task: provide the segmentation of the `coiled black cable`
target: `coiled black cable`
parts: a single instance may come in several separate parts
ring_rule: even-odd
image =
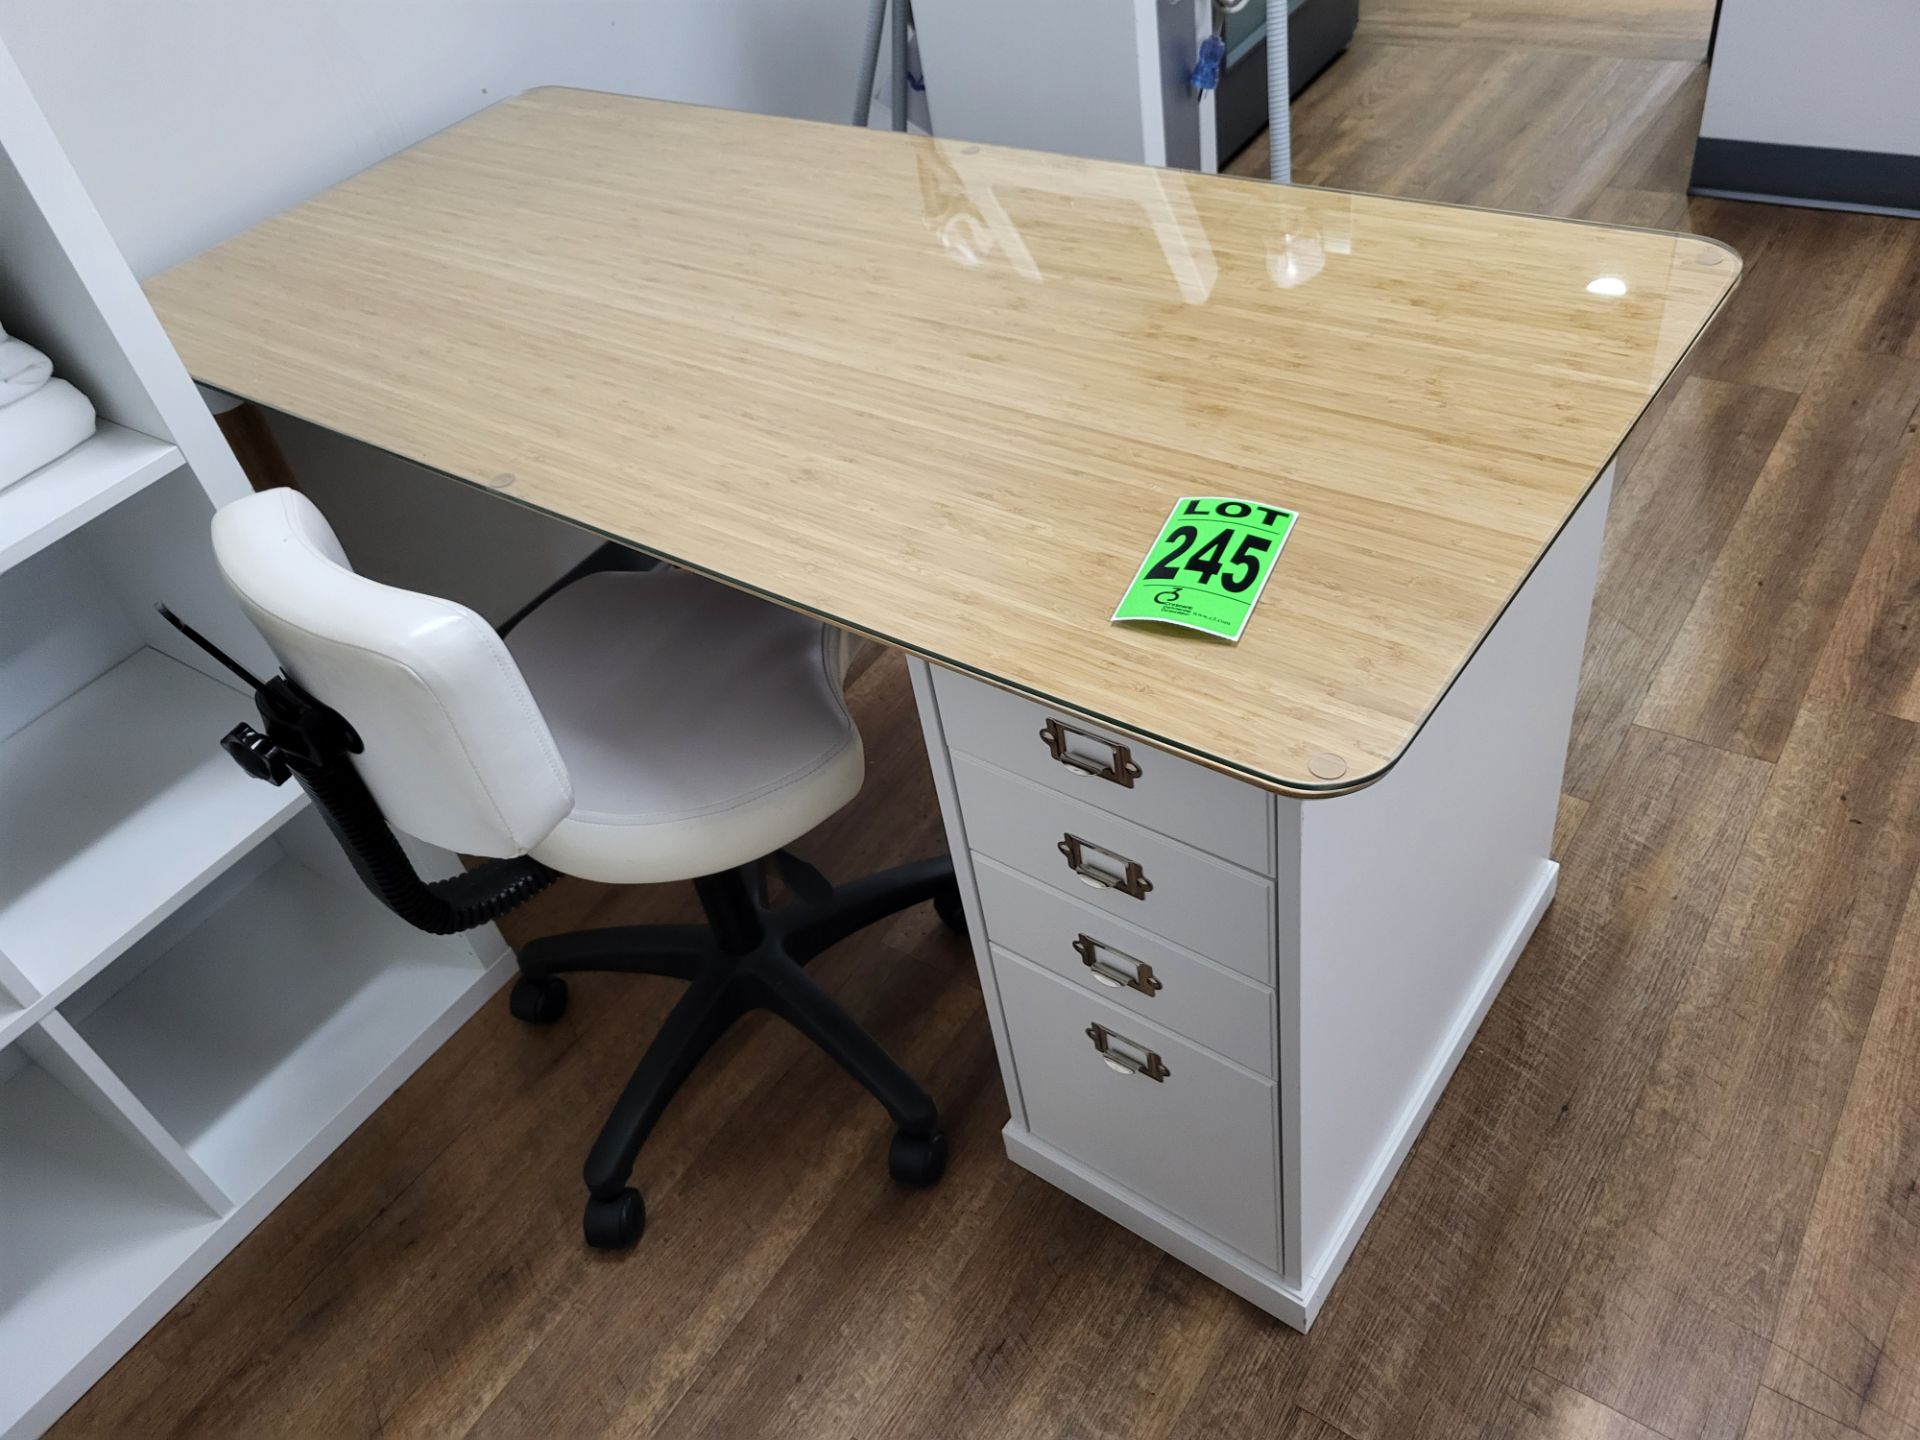
[[[222,739],[221,746],[249,776],[277,786],[294,777],[314,802],[364,884],[386,907],[415,928],[437,935],[457,934],[502,916],[554,883],[559,873],[530,857],[490,859],[468,871],[440,881],[422,881],[351,761],[363,745],[350,723],[283,674],[262,681],[162,604],[156,607],[170,625],[251,688],[264,730],[241,724]]]
[[[346,754],[335,754],[319,764],[297,768],[294,775],[313,800],[366,886],[385,906],[417,929],[440,936],[462,932],[500,917],[549,887],[559,873],[531,857],[486,860],[471,870],[439,881],[423,882]]]

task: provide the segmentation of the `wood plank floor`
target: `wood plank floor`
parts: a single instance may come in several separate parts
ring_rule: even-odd
[[[1711,0],[1371,0],[1353,48],[1297,107],[1300,180],[1702,231],[1731,241],[1750,265],[1730,312],[1651,411],[1623,455],[1561,818],[1562,889],[1309,1337],[1296,1335],[1006,1162],[996,1140],[1006,1109],[968,958],[925,914],[904,917],[821,960],[823,980],[935,1090],[949,1118],[954,1162],[936,1192],[903,1194],[884,1180],[885,1121],[850,1082],[774,1023],[746,1023],[699,1073],[641,1159],[650,1231],[630,1257],[595,1256],[578,1245],[578,1166],[608,1102],[675,992],[665,981],[582,978],[569,1019],[549,1032],[518,1028],[496,1004],[480,1015],[68,1416],[60,1435],[1020,1436],[1765,1440],[1920,1437],[1920,228],[1916,222],[1685,199]],[[900,663],[877,655],[853,688],[872,768],[861,800],[800,848],[843,876],[937,848],[937,816]],[[565,887],[517,922],[515,932],[690,915],[690,895]]]

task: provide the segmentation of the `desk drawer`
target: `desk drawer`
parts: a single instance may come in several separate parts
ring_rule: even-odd
[[[1266,875],[1272,874],[1270,796],[1260,789],[997,688],[935,666],[931,672],[948,747],[979,757],[1022,777]],[[1097,768],[1112,773],[1117,762],[1125,765],[1127,785],[1092,772]]]
[[[1010,952],[994,948],[993,961],[1028,1127],[1034,1135],[1273,1270],[1279,1269],[1276,1161],[1278,1137],[1275,1086],[1033,966]],[[1095,1035],[1106,1045],[1111,1063],[1097,1047]]]
[[[991,859],[979,857],[974,869],[989,940],[1083,989],[1262,1074],[1274,1075],[1273,992],[1032,880],[1017,875]]]
[[[1270,972],[1273,889],[1269,881],[1103,811],[956,753],[951,760],[970,848],[1104,912],[1141,927],[1230,968],[1263,980]],[[1087,873],[1103,876],[1115,883],[1102,885],[1086,879]]]

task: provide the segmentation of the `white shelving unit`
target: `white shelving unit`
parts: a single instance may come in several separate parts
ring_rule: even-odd
[[[5,1353],[10,1384],[52,1381],[83,1366],[99,1338],[129,1325],[137,1298],[158,1290],[219,1232],[221,1218],[130,1129],[109,1114],[106,1099],[89,1085],[81,1068],[38,1033],[0,1056],[0,1068],[13,1070],[0,1084],[0,1212],[7,1226],[7,1243],[0,1269],[0,1353]]]
[[[147,484],[176,470],[183,461],[177,446],[110,422],[103,422],[90,440],[26,478],[0,491],[0,570],[6,569],[56,541]]]
[[[479,963],[470,945],[423,934],[363,898],[358,882],[316,815],[308,813],[252,858],[266,863],[231,897],[180,935],[162,935],[153,951],[130,963],[139,973],[122,987],[117,966],[63,1007],[80,1034],[227,1195],[250,1199],[322,1138],[328,1151],[344,1134],[341,1117],[364,1118],[368,1087],[419,1040],[422,1018],[450,1014],[473,989]]]
[[[215,506],[246,493],[248,485],[4,50],[0,46],[0,323],[41,349],[93,400],[103,422],[92,440],[0,494],[0,1438],[38,1435],[201,1278],[507,978],[512,955],[491,927],[448,939],[414,932],[367,894],[300,790],[251,781],[217,748],[221,735],[252,715],[251,696],[154,613],[164,601],[256,672],[274,665],[213,570],[208,526]],[[458,857],[420,847],[414,857],[425,874],[453,874]]]
[[[301,791],[253,782],[208,742],[247,717],[248,703],[237,691],[149,647],[143,647],[0,744],[0,812],[8,816],[0,835],[0,946],[39,995],[57,1000],[129,947],[201,886],[300,807]]]

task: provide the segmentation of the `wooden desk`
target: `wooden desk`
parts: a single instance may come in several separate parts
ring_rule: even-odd
[[[543,90],[497,106],[154,280],[148,293],[195,376],[673,560],[1289,794],[1334,793],[1375,781],[1399,756],[1737,277],[1740,261],[1717,242],[863,132],[584,92]],[[1297,508],[1303,517],[1238,647],[1108,625],[1108,617],[1175,497],[1236,494]]]
[[[1733,285],[1740,261],[1716,242],[1102,164],[571,92],[543,92],[501,105],[158,279],[149,290],[197,376],[914,652],[916,692],[1012,1114],[1004,1135],[1012,1158],[1293,1324],[1308,1325],[1555,890],[1549,849],[1616,445]],[[1230,494],[1299,508],[1302,517],[1241,644],[1113,627],[1107,618],[1174,497]]]

